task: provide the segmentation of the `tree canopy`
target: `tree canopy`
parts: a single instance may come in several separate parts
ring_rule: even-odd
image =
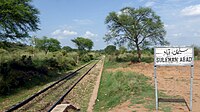
[[[109,45],[104,49],[105,53],[110,54],[112,54],[116,52],[116,46],[112,45]]]
[[[46,55],[48,51],[52,52],[57,51],[61,49],[60,43],[57,39],[51,38],[47,38],[45,35],[44,37],[40,39],[41,38],[35,38],[35,45],[36,43],[35,47],[45,51]]]
[[[123,46],[119,47],[119,50],[120,54],[123,54],[127,52],[127,48]]]
[[[105,41],[114,41],[115,44],[120,45],[125,44],[129,46],[130,48],[134,49],[136,48],[138,56],[138,60],[140,63],[141,59],[141,47],[144,47],[144,45],[156,45],[158,44],[163,45],[167,43],[164,38],[166,32],[164,28],[164,25],[159,16],[156,15],[154,11],[150,8],[145,8],[141,7],[137,9],[135,8],[130,7],[126,7],[122,9],[121,8],[120,12],[112,12],[106,17],[105,24],[107,24],[109,32],[104,36]]]
[[[65,46],[61,48],[67,52],[70,52],[74,50],[69,46]]]
[[[29,37],[29,32],[34,32],[40,29],[38,27],[39,19],[38,17],[39,11],[30,4],[31,0],[1,0],[0,5],[0,40],[5,40],[12,39],[10,40],[22,39],[28,37]]]
[[[78,37],[75,39],[70,40],[75,43],[75,44],[78,48],[78,50],[83,51],[89,50],[90,51],[92,49],[93,45],[93,41],[87,38],[79,37]]]

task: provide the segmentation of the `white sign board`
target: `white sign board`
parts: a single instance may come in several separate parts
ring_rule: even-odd
[[[193,53],[194,55],[193,47],[155,47],[154,50],[154,65],[157,66],[180,66],[193,65],[194,56]]]

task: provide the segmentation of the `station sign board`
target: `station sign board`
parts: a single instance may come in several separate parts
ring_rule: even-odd
[[[193,47],[155,47],[154,50],[154,65],[157,66],[184,66],[193,65],[194,63],[194,51]]]

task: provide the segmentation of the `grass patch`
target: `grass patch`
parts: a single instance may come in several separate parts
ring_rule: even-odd
[[[6,96],[0,96],[0,111],[3,112],[1,111],[5,111],[5,109],[7,109],[11,106],[19,102],[20,102],[34,93],[45,87],[45,85],[41,86],[36,86],[30,89],[25,89],[19,88],[15,91],[18,91],[14,94],[13,94]]]
[[[114,72],[110,72],[104,71],[101,81],[101,84],[100,89],[98,95],[98,99],[95,106],[95,111],[106,111],[115,106],[129,99],[131,99],[131,102],[134,104],[142,104],[146,102],[145,99],[145,98],[154,97],[154,91],[153,87],[148,84],[147,82],[149,79],[149,78],[144,76],[144,75],[131,72],[120,72],[122,71]]]
[[[194,60],[200,60],[200,56],[194,56]]]
[[[128,100],[131,101],[131,105],[142,104],[147,110],[151,111],[155,110],[155,93],[154,87],[150,84],[149,83],[150,78],[145,76],[142,74],[132,72],[114,71],[116,72],[106,71],[106,69],[111,68],[116,68],[117,66],[121,67],[124,66],[128,66],[124,63],[119,63],[107,61],[105,61],[105,67],[102,75],[101,80],[99,91],[96,103],[94,109],[94,111],[98,112],[102,112],[107,111],[120,104]],[[170,112],[171,108],[167,105],[160,105],[159,109],[165,112]],[[166,95],[161,92],[159,94],[160,97],[167,97],[167,95]]]
[[[121,62],[111,61],[105,58],[104,68],[111,69],[109,68],[113,68],[124,67],[124,68],[128,66],[129,62]]]

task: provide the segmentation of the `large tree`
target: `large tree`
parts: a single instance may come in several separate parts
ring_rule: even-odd
[[[87,38],[79,37],[76,38],[71,40],[71,41],[75,43],[75,44],[78,48],[78,50],[83,51],[89,50],[90,51],[92,49],[93,45],[93,41]]]
[[[135,49],[136,48],[138,56],[138,60],[140,63],[141,59],[141,48],[145,45],[155,45],[160,44],[162,45],[167,43],[164,38],[166,32],[164,28],[164,25],[159,16],[155,14],[155,12],[150,8],[145,8],[141,7],[137,9],[135,8],[130,7],[126,7],[122,9],[121,8],[120,12],[112,12],[106,17],[105,24],[107,24],[109,32],[107,33],[104,38],[106,42],[114,40],[114,43],[119,45],[126,44],[131,48]]]
[[[30,36],[29,35],[28,33],[33,31],[34,32],[40,29],[38,27],[39,19],[38,17],[39,11],[30,4],[31,0],[1,0],[0,3],[0,40],[5,40],[12,39],[10,40],[23,39]]]
[[[45,36],[42,38],[35,38],[35,47],[45,51],[45,54],[47,54],[49,50],[51,52],[57,51],[61,49],[60,43],[57,39],[51,38],[49,38]]]
[[[106,54],[114,54],[116,51],[116,46],[112,45],[108,45],[104,50]]]
[[[123,46],[120,46],[119,49],[120,54],[123,54],[127,52],[127,48]]]
[[[67,52],[70,52],[74,50],[69,46],[65,46],[61,48]]]

